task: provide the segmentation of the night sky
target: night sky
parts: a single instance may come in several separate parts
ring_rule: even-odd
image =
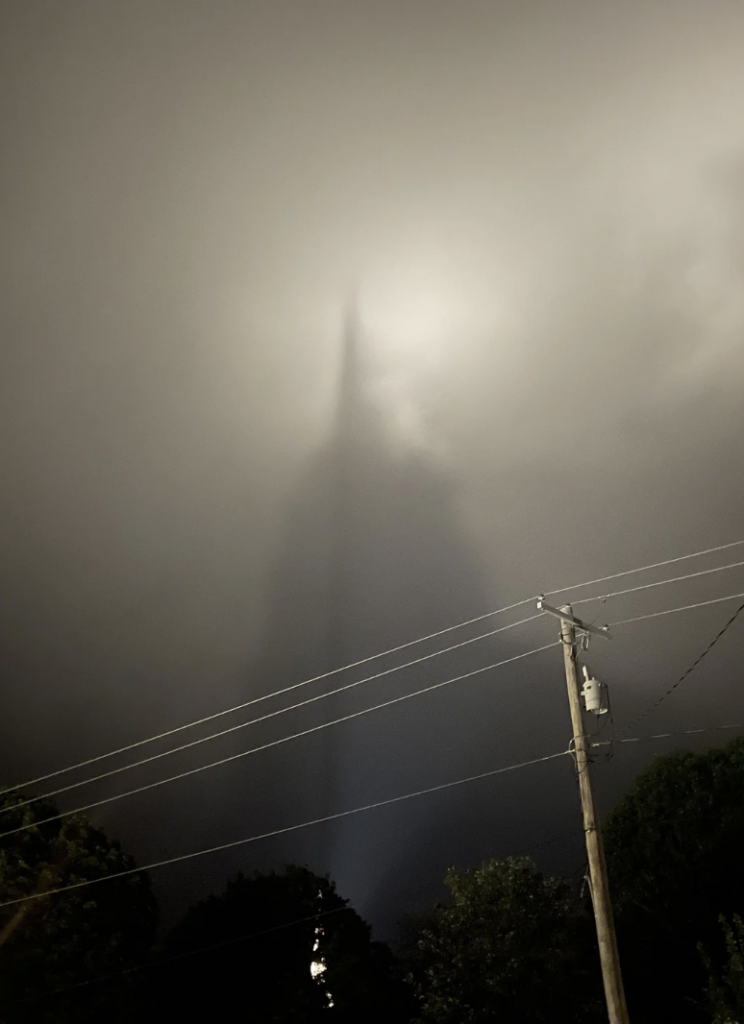
[[[641,2],[461,0],[6,0],[0,7],[0,330],[1,616],[0,779],[12,784],[232,706],[528,596],[742,538],[744,396],[744,6],[735,0]],[[564,749],[570,732],[560,651],[555,649],[93,812],[144,864]],[[530,852],[545,869],[570,873],[583,866],[576,784],[568,758],[156,872],[154,885],[168,920],[235,872],[299,861],[330,875],[381,936],[436,898],[447,866]],[[197,766],[550,642],[558,623],[546,618],[61,798],[63,810]],[[593,640],[586,660],[610,688],[619,731],[679,678],[736,607],[729,603],[618,628],[612,641]],[[739,622],[691,677],[643,725],[643,734],[744,721]],[[743,568],[576,608],[602,623],[744,591]],[[636,773],[673,741],[624,746],[595,774],[601,807],[608,810]],[[744,559],[744,547],[577,593],[576,599]],[[396,663],[393,657],[285,696],[287,705]],[[532,613],[530,606],[441,639],[441,647]],[[281,705],[280,699],[216,721],[221,729]],[[397,659],[437,649],[434,640]]]

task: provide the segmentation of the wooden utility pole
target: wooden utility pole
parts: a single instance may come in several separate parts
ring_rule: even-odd
[[[605,995],[610,1024],[629,1024],[628,1015],[622,979],[601,833],[598,824],[592,789],[590,770],[591,765],[589,744],[585,731],[577,659],[575,624],[570,605],[559,610],[568,613],[572,618],[561,618],[561,631],[568,696],[573,731],[574,751],[580,792],[592,897]]]

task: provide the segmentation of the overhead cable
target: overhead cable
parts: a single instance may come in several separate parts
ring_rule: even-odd
[[[345,672],[464,627],[533,602],[533,598],[528,598],[523,600],[454,625],[329,671],[305,679],[301,681],[222,710],[135,742],[126,745],[66,767],[6,788],[17,790],[28,788],[50,779],[91,765],[101,761],[166,738],[188,729],[200,726],[223,716],[232,714],[251,706]],[[390,670],[396,671],[404,665]]]
[[[685,555],[680,556],[633,569],[627,570],[572,586],[545,592],[543,596],[550,596],[613,580],[637,573],[669,565],[729,549],[744,544],[744,539],[732,542]]]
[[[744,603],[738,608],[713,638],[702,652],[677,680],[652,704],[640,715],[631,722],[622,732],[625,733],[634,728],[665,701],[685,680],[704,659],[737,619],[744,609]],[[741,593],[738,597],[744,596]]]
[[[248,707],[331,677],[444,635],[448,633],[531,603],[537,599],[535,595],[503,607],[490,611],[404,643],[250,700],[123,746],[54,771],[13,785],[5,789],[23,790],[61,775],[84,768],[101,761],[169,737],[187,729],[194,728],[223,716],[235,713]],[[744,544],[743,539],[587,581],[572,586],[544,592],[546,597],[609,581],[634,574],[719,552]]]
[[[673,731],[637,737],[627,737],[616,740],[611,740],[595,742],[590,745],[593,747],[608,746],[614,743],[626,744],[696,735],[713,732],[737,730],[744,729],[744,724],[740,723],[732,723],[734,724],[712,726],[678,731]]]
[[[537,613],[519,621],[476,636],[402,664],[379,672],[261,716],[137,761],[24,800],[0,809],[0,814],[22,807],[125,772],[227,735],[248,727],[352,689],[362,685],[451,652],[481,640],[542,617],[543,613]]]
[[[588,603],[594,601],[605,601],[609,599],[630,594],[657,587],[687,580],[735,568],[744,566],[744,561],[741,561],[669,579],[654,582],[623,590],[587,598],[583,598],[571,602],[573,606]]]
[[[0,833],[0,840],[50,822],[55,821],[105,805],[196,774],[303,737],[413,698],[517,661],[557,646],[560,642],[553,642],[543,646],[459,675],[407,694],[402,695],[369,708],[358,711],[238,753],[208,764],[108,797],[80,806],[75,809],[44,818],[5,832]]]
[[[0,909],[38,899],[47,899],[51,896],[164,867],[294,832],[306,828],[346,818],[351,816],[478,781],[566,756],[566,750],[550,755],[525,761],[465,778],[368,804],[271,831],[196,851],[168,858],[139,867],[135,867],[93,879],[89,879],[52,889],[45,893],[33,893],[0,903]]]
[[[673,614],[679,612],[696,609],[744,597],[744,592],[742,592],[696,603],[646,614],[618,621],[612,623],[613,628],[619,626],[647,620],[658,617]]]

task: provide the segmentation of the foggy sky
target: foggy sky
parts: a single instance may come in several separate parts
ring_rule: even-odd
[[[2,353],[0,447],[4,513],[0,532],[3,780],[10,783],[129,742],[532,594],[732,540],[742,536],[744,257],[743,8],[738,2],[483,2],[100,0],[5,2],[0,23]],[[558,653],[547,652],[512,668],[413,701],[103,810],[99,817],[143,863],[562,749],[569,729]],[[431,898],[447,865],[530,849],[547,867],[570,872],[581,863],[580,835],[538,850],[557,831],[578,824],[571,769],[559,763],[160,874],[155,883],[167,907],[210,891],[231,871],[297,857],[332,876],[379,928],[389,931],[406,907]],[[724,605],[630,627],[590,653],[593,670],[611,684],[617,723],[629,721],[686,669],[731,612]],[[293,714],[162,764],[177,771],[548,641],[556,630],[543,620],[410,673]],[[327,604],[335,548],[331,538],[344,312],[354,294],[364,363],[356,389],[354,478],[344,497],[344,601]],[[647,731],[741,721],[738,630],[651,720]],[[737,570],[583,609],[605,621],[744,590],[744,572]],[[596,774],[605,808],[662,744],[626,749]]]

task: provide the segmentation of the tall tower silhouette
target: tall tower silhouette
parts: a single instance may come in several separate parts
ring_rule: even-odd
[[[359,639],[361,610],[357,591],[362,584],[364,553],[370,541],[363,516],[364,481],[369,469],[369,459],[376,446],[372,411],[365,400],[363,378],[365,371],[362,336],[356,302],[352,297],[347,304],[344,318],[338,370],[335,408],[324,458],[326,490],[323,503],[327,542],[324,663],[328,672],[363,657],[354,644]],[[338,730],[330,729],[321,734],[315,773],[326,799],[333,804],[349,768],[346,762],[349,753]],[[321,721],[329,721],[345,713],[349,706],[342,695],[324,700],[318,711]],[[346,674],[329,681],[328,690],[351,681],[351,676]]]
[[[259,641],[233,704],[300,683],[477,614],[489,606],[481,569],[459,517],[452,478],[424,452],[393,444],[389,409],[374,397],[385,370],[369,345],[354,302],[348,302],[335,354],[335,384],[324,443],[309,453],[287,502],[274,561],[266,577],[266,619]],[[388,658],[319,680],[280,701],[292,713],[224,738],[224,753],[239,755],[251,746],[299,734],[296,739],[191,778],[188,788],[154,792],[144,817],[155,832],[166,816],[174,821],[171,841],[185,847],[217,845],[224,837],[263,833],[295,823],[312,821],[441,779],[482,770],[477,738],[493,721],[487,686],[453,687],[327,728],[326,724],[489,662],[484,646],[473,644],[452,656],[423,663],[333,696],[315,699],[408,659]],[[269,843],[237,848],[203,867],[177,869],[187,891],[196,899],[222,884],[224,873],[295,861],[329,873],[354,897],[365,900],[368,907],[392,905],[411,879],[418,885],[422,848],[428,848],[439,805],[426,802],[398,819],[393,833],[386,816],[347,818],[277,836]],[[510,722],[524,713],[519,699],[524,687],[499,700],[500,735],[507,737],[503,757],[509,759]],[[436,880],[442,870],[434,850],[427,863]],[[198,839],[194,834],[194,805],[199,806]],[[410,651],[412,657],[435,648],[430,645]]]
[[[328,528],[330,536],[328,571],[327,650],[328,669],[334,669],[355,658],[350,652],[350,629],[354,621],[355,532],[358,525],[357,504],[361,498],[360,465],[364,455],[363,449],[369,446],[369,415],[363,398],[361,336],[356,300],[352,297],[347,304],[344,322],[335,411],[328,453],[329,459]]]

